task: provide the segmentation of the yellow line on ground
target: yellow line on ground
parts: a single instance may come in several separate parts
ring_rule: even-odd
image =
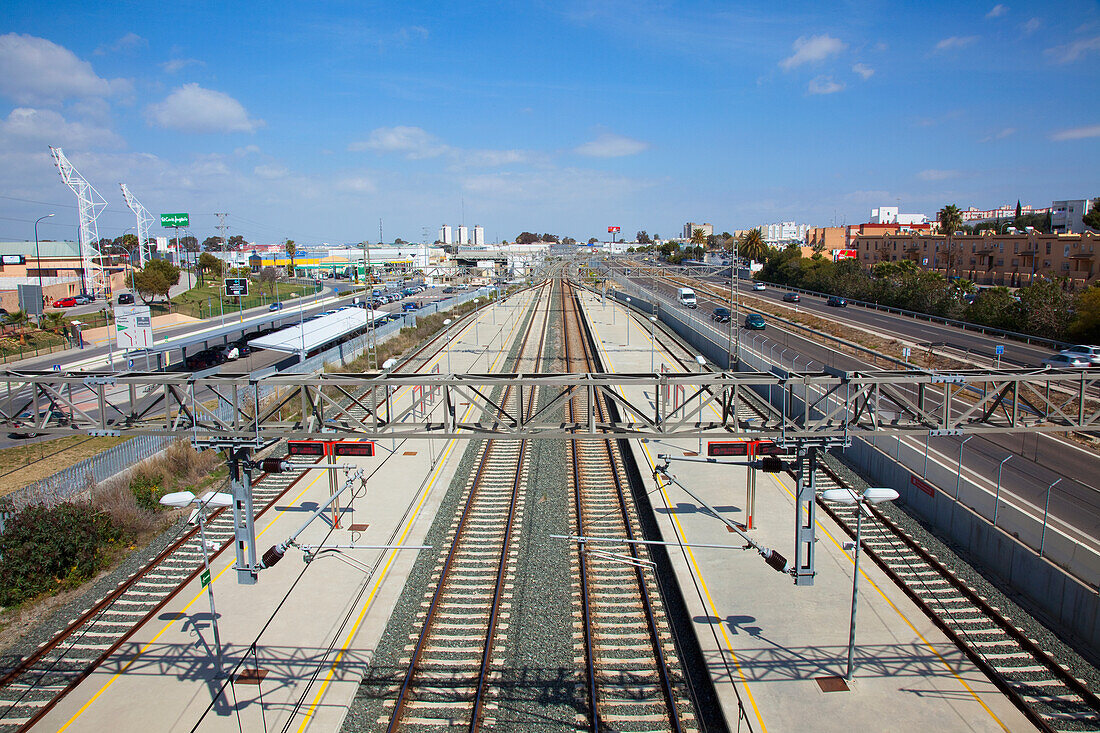
[[[174,624],[174,620],[163,626],[161,630],[148,642],[117,672],[83,705],[77,711],[62,727],[58,729],[58,733],[62,733],[71,725],[118,679]],[[295,504],[326,472],[322,471],[299,493],[291,503]],[[197,601],[207,593],[204,587],[181,609],[180,613],[185,612]],[[284,509],[277,512],[274,518],[257,534],[257,538],[273,525],[275,520],[288,510]],[[211,579],[211,583],[215,582],[223,576],[228,570],[233,569],[234,565],[230,564]]]

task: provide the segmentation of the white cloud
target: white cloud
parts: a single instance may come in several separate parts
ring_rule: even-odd
[[[1005,4],[997,4],[986,14],[985,18],[991,19],[1001,17],[1008,13],[1009,9]]]
[[[451,148],[422,128],[413,126],[379,127],[369,133],[368,140],[353,142],[347,148],[352,152],[370,150],[382,153],[403,153],[407,159],[416,160],[436,157],[450,152]]]
[[[1029,36],[1039,30],[1042,25],[1041,19],[1037,17],[1033,17],[1021,25],[1021,28],[1025,36]]]
[[[1091,125],[1063,130],[1050,135],[1050,139],[1054,141],[1062,141],[1083,139],[1096,137],[1100,137],[1100,125]]]
[[[94,52],[95,55],[104,55],[112,53],[116,54],[129,52],[148,47],[148,41],[144,38],[133,32],[128,32],[113,43],[100,45]]]
[[[0,121],[0,142],[17,142],[24,146],[35,145],[42,147],[51,144],[66,148],[85,149],[94,147],[118,149],[124,146],[123,140],[108,128],[76,122],[67,121],[63,116],[54,110],[19,107],[12,110],[6,119]]]
[[[377,192],[377,186],[373,180],[364,176],[348,176],[336,182],[336,190],[352,193],[362,193],[367,194]]]
[[[1016,129],[1011,127],[1006,127],[980,139],[979,142],[986,143],[1003,139],[1015,134]]]
[[[805,64],[818,62],[840,53],[848,46],[838,39],[825,34],[808,37],[801,37],[794,41],[793,46],[794,54],[782,60],[778,65],[785,70],[789,70]]]
[[[575,148],[574,152],[581,155],[604,158],[629,156],[643,152],[650,147],[649,143],[624,136],[611,133],[602,133],[594,139]]]
[[[235,148],[234,153],[237,157],[244,157],[251,154],[259,154],[261,150],[258,145],[250,144],[245,146]]]
[[[166,73],[173,74],[178,72],[189,66],[195,65],[203,67],[204,63],[196,59],[190,58],[175,58],[161,64],[161,67]]]
[[[808,87],[809,94],[822,95],[835,93],[843,90],[846,85],[836,82],[831,76],[819,76],[810,81]]]
[[[246,110],[236,99],[224,93],[203,88],[196,83],[188,83],[174,90],[164,101],[149,106],[146,110],[146,116],[150,123],[163,127],[191,133],[253,132],[264,125],[264,121],[249,118]]]
[[[28,35],[11,33],[0,36],[0,93],[20,104],[58,104],[67,99],[99,96],[103,97],[130,91],[132,87],[128,81],[120,79],[108,80],[97,75],[88,62],[80,59],[69,50],[48,40]]]
[[[461,164],[471,167],[497,167],[506,165],[521,164],[529,161],[529,156],[526,151],[513,149],[509,150],[498,150],[487,149],[483,150],[467,150],[459,152],[456,151],[456,155]]]
[[[934,48],[935,52],[945,51],[959,49],[969,46],[978,40],[978,36],[952,36],[939,41]]]
[[[852,66],[852,71],[860,76],[865,80],[870,78],[875,73],[874,69],[862,63],[857,63]]]
[[[287,168],[281,166],[266,164],[255,166],[252,173],[258,177],[267,180],[271,180],[285,178],[289,173]]]
[[[1056,63],[1070,63],[1078,60],[1086,56],[1092,52],[1100,51],[1100,36],[1096,36],[1091,38],[1081,39],[1065,45],[1053,47],[1046,50],[1045,53],[1053,58]]]
[[[962,174],[956,170],[928,169],[918,173],[917,177],[925,181],[941,181],[959,177]]]

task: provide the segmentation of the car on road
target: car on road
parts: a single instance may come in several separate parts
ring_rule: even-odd
[[[67,297],[55,300],[52,304],[53,307],[58,308],[69,307],[73,307],[77,305],[76,297]]]
[[[1088,358],[1081,356],[1066,354],[1056,354],[1040,362],[1045,366],[1064,369],[1075,369],[1088,368],[1091,366],[1091,362]]]
[[[766,291],[766,285],[762,282],[753,282],[752,287],[752,291]]]
[[[834,307],[847,307],[847,300],[839,296],[835,296],[830,296],[827,300],[826,305]]]
[[[274,302],[269,305],[269,311],[277,311],[283,309],[283,303],[279,302]]]
[[[785,302],[800,302],[801,299],[799,294],[791,292],[784,294],[782,300]]]
[[[766,323],[762,315],[756,314],[750,314],[745,318],[744,327],[749,330],[766,330]]]
[[[12,423],[13,427],[19,428],[34,427],[37,416],[30,411],[22,411],[15,419]],[[47,423],[64,425],[69,423],[69,416],[60,410],[56,409],[51,409],[47,419]],[[37,437],[40,433],[32,432],[15,431],[8,434],[8,437],[12,439],[27,439]]]
[[[719,323],[728,323],[731,319],[731,313],[729,309],[724,307],[716,307],[711,314],[711,319]]]
[[[120,293],[117,297],[117,304],[122,305],[131,305],[135,303],[135,299],[133,294],[129,293]]]
[[[1089,360],[1092,367],[1100,366],[1100,346],[1090,345],[1076,345],[1059,352],[1064,355],[1069,355],[1081,357]]]

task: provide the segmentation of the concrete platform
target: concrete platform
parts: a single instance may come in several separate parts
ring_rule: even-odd
[[[237,681],[220,694],[215,672],[211,619],[206,592],[197,581],[184,589],[100,669],[93,673],[35,726],[34,731],[111,731],[115,733],[157,731],[255,731],[259,730],[338,731],[415,558],[415,551],[355,550],[325,553],[304,565],[302,552],[292,548],[278,566],[262,571],[256,586],[236,585],[232,552],[221,553],[212,563],[213,584],[226,666],[266,670],[259,684]],[[299,544],[419,545],[455,472],[466,441],[380,441],[379,456],[344,460],[365,467],[366,486],[343,511],[340,530],[316,520],[299,540]],[[496,369],[523,322],[518,316],[534,294],[526,294],[503,306],[491,306],[452,334],[449,359],[454,370],[489,371]],[[285,500],[256,523],[260,551],[288,537],[329,494],[327,471],[311,470],[288,493]],[[442,354],[424,364],[423,371],[447,368],[448,355]],[[352,533],[351,524],[367,524],[367,528]]]
[[[1035,730],[1031,724],[871,561],[861,561],[854,678],[848,691],[826,692],[818,678],[844,678],[846,661],[852,586],[853,556],[841,546],[848,536],[821,512],[817,513],[816,578],[812,587],[795,587],[790,577],[775,572],[756,552],[740,550],[742,541],[676,485],[657,485],[652,472],[658,452],[682,456],[700,450],[698,440],[631,442],[665,541],[679,544],[668,551],[731,730],[737,730],[739,714],[756,731],[796,731]],[[583,298],[605,366],[616,372],[649,372],[651,356],[649,326],[627,318],[623,307],[587,295]],[[670,472],[708,504],[733,522],[745,522],[746,468],[673,461]],[[785,475],[759,474],[757,482],[754,540],[793,557],[795,516],[793,485]],[[683,370],[658,348],[653,357],[671,371]],[[691,547],[691,543],[733,545],[735,549]]]

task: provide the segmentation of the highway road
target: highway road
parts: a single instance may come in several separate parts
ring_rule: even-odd
[[[1005,496],[1014,495],[1038,508],[1041,514],[1047,487],[1058,479],[1063,479],[1051,495],[1050,513],[1087,538],[1100,538],[1100,489],[1096,483],[1100,478],[1100,455],[1059,436],[1037,433],[973,436],[966,444],[963,453],[963,466],[967,473],[984,479],[992,484],[1002,460],[1009,455],[1014,455],[1002,468],[1002,487]],[[824,345],[778,327],[771,319],[765,332],[740,330],[742,342],[765,349],[765,355],[775,345],[777,355],[783,349],[802,354],[806,359],[847,371],[870,371],[878,368],[855,357],[839,353]],[[801,310],[810,311],[815,308],[835,322],[844,323],[849,316],[860,318],[874,316],[886,325],[872,329],[888,336],[896,334],[891,329],[896,322],[899,331],[913,332],[930,324],[916,324],[905,317],[850,308],[826,307],[822,299],[805,296],[798,305]],[[940,453],[949,466],[958,462],[960,438],[939,437],[930,439],[929,449]],[[693,312],[708,323],[713,308],[729,304],[697,290],[700,306]],[[675,303],[676,285],[658,281],[658,289],[668,307],[682,308]],[[937,340],[980,338],[968,331],[962,336],[955,332]],[[649,288],[653,282],[647,277],[634,279],[637,286]],[[781,302],[782,292],[769,294],[768,302]],[[724,335],[728,326],[715,324]],[[869,321],[859,320],[860,325],[870,328]],[[932,325],[934,329],[950,328]]]

